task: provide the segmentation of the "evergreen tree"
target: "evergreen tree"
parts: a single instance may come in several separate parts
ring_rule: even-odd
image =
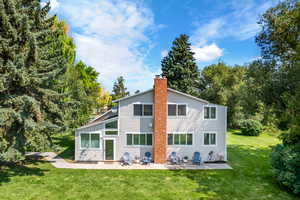
[[[162,75],[168,77],[168,87],[193,95],[197,94],[195,89],[196,89],[198,85],[199,77],[199,72],[193,56],[195,54],[191,50],[191,45],[188,40],[190,39],[186,34],[181,35],[173,41],[173,45],[167,56],[163,58],[161,63],[162,69]]]
[[[66,108],[63,102],[63,96],[55,90],[55,80],[66,71],[66,61],[61,50],[61,42],[56,38],[60,35],[59,31],[56,31],[52,28],[56,17],[49,17],[48,13],[50,9],[49,2],[45,7],[41,8],[39,0],[0,0],[0,139],[1,147],[0,152],[2,159],[10,160],[9,156],[18,153],[24,154],[25,150],[35,150],[49,145],[51,140],[51,134],[55,131],[64,126],[64,111]]]
[[[112,94],[112,100],[115,100],[129,95],[129,91],[128,93],[127,89],[124,84],[125,80],[122,75],[121,77],[120,75],[120,78],[119,76],[115,82],[114,82]]]

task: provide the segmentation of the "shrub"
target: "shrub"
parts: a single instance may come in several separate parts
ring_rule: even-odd
[[[292,127],[288,130],[289,131],[283,133],[283,134],[280,135],[280,139],[281,139],[284,145],[294,145],[298,143],[300,143],[300,125],[296,123],[290,126]]]
[[[245,120],[241,121],[241,133],[242,135],[253,136],[257,136],[262,132],[263,128],[262,124],[258,121],[253,119],[247,119],[249,120]]]
[[[271,154],[271,164],[273,168],[273,171],[277,180],[283,185],[291,189],[296,195],[300,195],[300,144],[287,146],[280,144],[273,148],[273,150]]]
[[[25,158],[25,157],[22,153],[15,149],[11,147],[9,148],[8,149],[8,150],[4,152],[0,152],[0,162],[4,162],[15,163],[22,162]]]

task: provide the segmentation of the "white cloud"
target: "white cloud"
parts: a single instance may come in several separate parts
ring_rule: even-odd
[[[192,46],[191,50],[195,53],[194,56],[197,61],[199,61],[206,62],[214,60],[219,57],[222,56],[223,52],[223,50],[218,47],[215,43],[210,44],[212,45],[206,45],[202,47],[200,47]]]
[[[199,45],[205,45],[208,41],[208,40],[219,37],[219,32],[220,28],[224,25],[224,21],[221,19],[214,19],[209,23],[205,24],[195,30],[191,38],[191,41],[192,39],[193,43],[197,43]]]
[[[59,7],[60,3],[59,4],[58,0],[50,0],[50,3],[51,10],[54,10]],[[40,5],[43,7],[47,4],[45,3],[49,2],[49,0],[47,1],[47,0],[43,1],[42,1]]]
[[[125,0],[105,0],[101,1],[95,0],[76,1],[70,0],[61,2],[59,11],[67,20],[70,25],[77,48],[77,56],[87,64],[93,66],[100,74],[100,82],[110,89],[118,76],[124,76],[128,89],[132,91],[146,89],[151,87],[153,83],[153,78],[155,74],[145,63],[144,58],[151,47],[151,42],[146,33],[155,30],[155,26],[152,12],[142,5],[136,2],[132,2]]]
[[[161,57],[166,57],[168,55],[168,51],[167,50],[163,50],[161,53]]]
[[[52,10],[53,10],[59,7],[59,2],[56,0],[50,0],[50,6]]]
[[[245,40],[250,38],[256,35],[260,29],[259,25],[257,23],[259,16],[260,15],[273,5],[274,1],[270,0],[265,1],[261,4],[257,3],[253,0],[246,0],[242,5],[240,1],[233,0],[226,2],[227,6],[232,12],[211,20],[207,22],[203,23],[195,22],[199,25],[193,33],[191,37],[192,42],[200,45],[204,45],[210,42],[215,42],[216,39],[222,38],[226,38],[230,37],[241,40]]]

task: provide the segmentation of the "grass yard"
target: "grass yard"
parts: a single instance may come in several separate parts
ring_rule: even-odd
[[[265,199],[278,200],[283,200],[298,199],[297,197],[289,193],[278,185],[272,176],[268,158],[270,151],[270,146],[279,142],[276,137],[265,134],[258,137],[250,137],[237,135],[229,131],[228,138],[228,155],[230,164],[235,170],[207,171],[188,171],[144,170],[141,171],[135,170],[128,171],[124,170],[114,171],[110,170],[84,170],[58,169],[54,168],[48,163],[41,161],[32,161],[24,167],[7,168],[0,171],[0,199],[7,200],[76,200],[82,199],[87,200],[92,199],[98,200],[139,199],[143,200],[148,199],[154,200],[159,199],[226,199],[231,200],[254,199],[261,200]],[[71,160],[73,149],[73,141],[71,136],[62,136],[56,138],[56,143],[63,147],[60,155]]]

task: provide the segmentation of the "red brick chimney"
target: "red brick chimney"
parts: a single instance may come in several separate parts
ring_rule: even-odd
[[[167,139],[167,135],[166,131],[167,127],[167,95],[168,97],[167,88],[167,78],[157,75],[154,80],[154,154],[154,163],[166,163],[166,155]]]

